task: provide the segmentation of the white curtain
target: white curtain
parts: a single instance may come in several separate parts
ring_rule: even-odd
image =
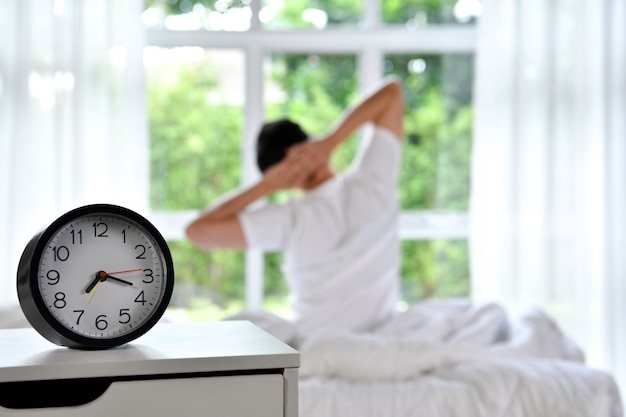
[[[142,0],[1,0],[0,5],[0,26],[2,30],[0,45],[0,305],[16,302],[15,280],[18,261],[24,247],[32,235],[57,216],[77,206],[90,203],[117,203],[141,211],[146,209],[148,180],[147,131],[142,55],[144,34],[141,22]]]
[[[470,213],[473,298],[480,300],[499,300],[514,310],[534,305],[546,309],[575,341],[585,349],[589,365],[612,370],[621,382],[626,382],[626,256],[626,0],[484,0],[484,13],[479,22],[475,88],[475,122]]]

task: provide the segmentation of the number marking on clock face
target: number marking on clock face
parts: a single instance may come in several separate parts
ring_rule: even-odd
[[[132,331],[150,318],[159,305],[165,293],[167,266],[155,240],[144,228],[126,218],[112,214],[82,216],[61,227],[48,242],[42,255],[38,271],[38,284],[44,302],[51,314],[66,328],[83,336],[106,339],[120,337]]]

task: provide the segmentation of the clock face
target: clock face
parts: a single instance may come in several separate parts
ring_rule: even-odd
[[[22,307],[34,327],[47,337],[45,333],[59,333],[63,344],[81,347],[110,347],[131,340],[147,331],[163,314],[171,295],[173,284],[173,269],[170,255],[164,240],[152,225],[135,213],[112,206],[91,206],[69,213],[52,224],[41,236],[30,260],[33,266],[29,272],[29,290],[32,294],[32,304],[29,297],[21,297]],[[21,285],[18,276],[18,293]]]

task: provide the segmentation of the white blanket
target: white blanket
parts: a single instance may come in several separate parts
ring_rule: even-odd
[[[467,301],[430,301],[417,304],[392,319],[374,331],[366,333],[332,332],[315,335],[303,339],[299,347],[301,354],[301,377],[330,376],[355,381],[404,380],[454,364],[508,358],[529,358],[562,359],[583,362],[583,354],[561,331],[557,325],[545,314],[538,310],[532,310],[515,320],[509,320],[503,308],[497,304],[473,305]]]

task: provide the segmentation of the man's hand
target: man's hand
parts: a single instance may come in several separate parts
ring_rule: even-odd
[[[266,171],[263,180],[273,192],[295,188],[306,189],[308,184],[315,179],[317,173],[324,165],[328,163],[328,156],[322,148],[315,142],[305,142],[291,147],[283,160],[270,168]]]

